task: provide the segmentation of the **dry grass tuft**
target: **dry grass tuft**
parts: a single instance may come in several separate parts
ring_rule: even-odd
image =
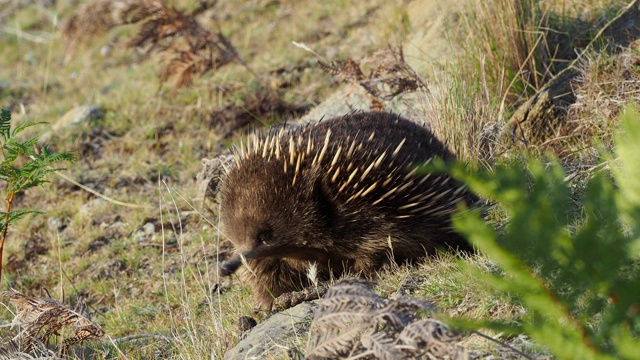
[[[555,54],[547,45],[547,35],[549,30],[547,14],[535,0],[499,0],[492,2],[474,1],[471,5],[471,10],[465,17],[466,27],[465,54],[476,69],[483,68],[488,83],[497,87],[500,97],[505,99],[508,104],[514,104],[521,98],[535,93],[552,74],[551,64]]]
[[[616,120],[624,106],[631,102],[640,105],[640,54],[638,45],[626,49],[619,54],[611,55],[603,53],[591,53],[583,57],[576,65],[578,74],[571,84],[577,101],[567,108],[567,120],[563,127],[558,130],[558,135],[542,145],[553,150],[564,163],[590,165],[599,158],[597,149],[593,148],[594,143],[603,145],[608,148],[612,147],[612,136],[617,125]]]
[[[468,32],[463,52],[461,67],[463,71],[482,73],[485,86],[490,89],[501,101],[499,105],[501,118],[518,108],[504,128],[504,133],[510,136],[510,144],[537,153],[551,151],[563,159],[577,150],[572,146],[564,147],[562,143],[574,144],[585,139],[575,137],[580,132],[588,133],[582,125],[567,124],[567,113],[571,105],[575,102],[574,87],[581,86],[579,81],[573,81],[577,74],[576,65],[587,53],[597,51],[602,54],[612,54],[638,37],[638,29],[632,19],[637,18],[637,0],[623,6],[624,2],[613,0],[602,2],[597,6],[577,1],[571,2],[524,0],[500,0],[494,3],[475,2],[464,18]],[[590,130],[604,130],[599,135],[594,131],[585,138],[610,133],[610,129],[598,127]],[[496,152],[507,150],[503,147]]]
[[[436,80],[437,85],[429,92],[425,94],[422,104],[425,121],[436,135],[462,160],[468,162],[478,161],[489,167],[504,150],[498,139],[503,117],[496,95],[487,83],[483,67],[481,74],[474,71],[466,72],[462,70],[438,76]]]
[[[19,329],[18,335],[2,347],[13,348],[22,353],[36,355],[54,350],[58,355],[65,355],[72,346],[87,340],[104,336],[105,332],[88,318],[86,314],[86,308],[83,303],[79,303],[77,309],[71,310],[61,303],[53,299],[28,296],[12,289],[8,291],[0,292],[1,297],[8,298],[10,303],[16,308],[17,312],[11,324]],[[54,337],[58,338],[57,345],[54,344]]]
[[[162,259],[162,281],[165,304],[171,324],[171,342],[181,359],[222,358],[226,350],[230,349],[237,340],[237,335],[228,323],[240,316],[240,308],[248,307],[243,301],[223,299],[221,293],[229,291],[229,279],[221,279],[218,273],[218,262],[224,255],[222,241],[216,227],[220,224],[207,222],[214,230],[216,234],[214,240],[217,250],[211,251],[204,238],[192,241],[192,236],[186,233],[186,226],[179,210],[179,203],[187,199],[163,182],[164,190],[159,187],[160,220],[171,222],[171,228],[162,226],[161,233],[163,246]],[[165,250],[170,228],[177,233],[177,252],[171,255]],[[192,205],[188,204],[189,208],[196,209]]]
[[[611,135],[611,125],[628,102],[633,101],[640,104],[640,52],[640,41],[638,47],[627,49],[621,53],[613,56],[599,53],[586,56],[577,66],[579,74],[574,89],[576,101],[569,109],[569,128],[564,131],[566,134],[570,132],[588,140],[595,134],[606,134]]]

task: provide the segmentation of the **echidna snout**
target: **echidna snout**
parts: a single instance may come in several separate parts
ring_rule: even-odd
[[[223,266],[224,273],[231,273],[240,267],[240,255],[245,256],[251,269],[242,275],[251,284],[259,305],[270,306],[273,297],[309,285],[305,274],[311,262],[315,263],[320,277],[338,276],[347,271],[369,276],[391,259],[400,262],[426,256],[439,247],[470,250],[468,243],[451,230],[451,216],[460,201],[471,207],[478,199],[459,183],[446,174],[424,174],[419,168],[436,156],[450,162],[456,158],[429,130],[397,115],[374,112],[351,114],[291,130],[272,130],[266,135],[254,135],[245,147],[236,153],[236,162],[223,181],[221,193],[221,216],[226,235],[235,245],[237,254]]]

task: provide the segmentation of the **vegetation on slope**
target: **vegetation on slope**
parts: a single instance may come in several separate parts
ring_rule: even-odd
[[[215,212],[201,210],[195,178],[203,158],[210,158],[228,148],[242,133],[298,116],[327,97],[338,86],[321,68],[316,57],[290,44],[294,41],[305,44],[321,55],[326,69],[351,62],[375,70],[378,65],[362,61],[377,50],[399,46],[421,29],[413,28],[406,4],[372,0],[346,5],[341,1],[308,2],[270,1],[223,2],[182,0],[168,1],[1,1],[0,12],[0,106],[11,111],[14,121],[47,120],[53,128],[42,137],[58,151],[73,151],[78,159],[63,175],[72,180],[51,176],[51,183],[30,189],[13,200],[16,207],[40,210],[46,215],[27,217],[11,226],[4,258],[4,283],[30,296],[47,294],[73,307],[83,299],[93,319],[112,340],[86,342],[90,350],[66,354],[71,357],[105,356],[206,358],[222,356],[242,334],[235,321],[241,316],[252,315],[250,293],[235,279],[218,279],[216,263],[230,251],[219,231]],[[493,168],[496,162],[523,163],[523,158],[551,153],[558,157],[573,193],[581,193],[595,172],[608,172],[608,163],[601,161],[602,148],[611,150],[618,116],[625,103],[639,102],[637,27],[621,28],[616,23],[599,33],[613,18],[638,15],[637,4],[627,9],[628,2],[500,0],[489,9],[484,2],[471,2],[465,11],[447,19],[453,60],[417,75],[430,89],[419,86],[425,121],[466,161]],[[431,300],[447,316],[518,322],[535,313],[523,311],[526,301],[476,285],[476,270],[494,274],[498,270],[485,256],[467,260],[465,266],[445,255],[414,268],[403,268],[383,274],[376,290],[384,295],[400,291]],[[541,144],[527,143],[524,148],[503,139],[500,131],[519,105],[531,98],[570,63],[576,71],[571,83],[572,102],[566,105],[565,125]],[[71,108],[90,103],[103,115],[72,125],[62,121]],[[487,219],[499,234],[509,231],[510,212],[494,205]],[[1,330],[2,340],[14,336],[10,329]],[[350,81],[357,84],[376,78],[372,76]],[[582,212],[577,205],[568,216]],[[1,317],[12,320],[8,310]],[[549,179],[560,180],[554,171]]]

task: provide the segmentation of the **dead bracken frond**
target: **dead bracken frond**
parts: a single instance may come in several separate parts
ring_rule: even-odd
[[[8,342],[4,343],[0,343],[0,360],[29,360],[36,359],[57,360],[62,358],[57,357],[54,352],[48,349],[42,344],[34,344],[38,349],[32,349],[30,353],[23,352],[20,347],[19,343],[13,340],[9,340]]]
[[[215,68],[210,58],[199,53],[184,50],[168,49],[160,55],[164,64],[159,74],[159,78],[161,83],[167,82],[169,78],[173,77],[172,87],[175,89],[182,87],[191,83],[194,75],[202,74],[209,70]]]
[[[468,359],[472,355],[458,344],[463,337],[448,328],[446,324],[432,318],[422,317],[433,310],[433,306],[423,301],[414,298],[384,299],[378,296],[362,282],[354,280],[345,280],[338,283],[328,291],[316,312],[311,327],[311,338],[306,355],[306,359],[337,358],[363,358],[394,359],[433,358]]]
[[[86,340],[104,336],[104,331],[97,325],[92,322],[84,315],[86,308],[83,303],[79,303],[78,309],[74,310],[69,309],[63,304],[53,299],[28,296],[12,289],[8,291],[0,292],[0,297],[7,298],[16,310],[16,315],[11,325],[17,327],[19,332],[15,338],[0,347],[10,350],[14,348],[14,355],[20,353],[31,355],[40,355],[44,352],[49,352],[53,350],[59,355],[65,354],[72,346]],[[57,345],[53,343],[53,336],[58,338]],[[0,352],[0,358],[4,355]]]
[[[158,76],[163,84],[171,77],[175,78],[173,84],[174,89],[189,84],[195,75],[201,75],[210,70],[215,70],[236,59],[245,65],[228,39],[220,32],[212,33],[202,27],[197,21],[193,14],[186,14],[170,6],[160,0],[118,0],[114,1],[96,0],[82,6],[65,24],[62,31],[65,38],[72,45],[80,41],[88,39],[113,27],[126,24],[140,24],[140,29],[127,43],[128,47],[141,49],[145,54],[159,54],[163,65]]]
[[[77,9],[62,25],[62,35],[68,45],[73,49],[79,42],[92,39],[102,34],[115,26],[125,24],[124,20],[118,10],[123,7],[132,2],[128,0],[117,0],[113,1],[105,0],[97,0],[82,4]]]
[[[335,61],[328,64],[322,61],[318,61],[318,65],[321,69],[330,74],[339,82],[347,82],[361,87],[371,96],[371,109],[377,111],[384,111],[383,101],[388,101],[401,94],[427,88],[425,82],[405,61],[402,48],[394,49],[391,48],[377,51],[365,58],[359,63],[352,59]],[[371,67],[371,71],[365,76],[360,65]]]

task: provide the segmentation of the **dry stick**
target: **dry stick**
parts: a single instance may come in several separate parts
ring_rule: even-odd
[[[162,262],[161,267],[163,284],[165,295],[165,300],[168,308],[169,316],[172,321],[174,326],[177,328],[177,323],[175,318],[174,318],[169,297],[168,283],[167,278],[168,274],[166,271],[166,240],[164,228],[163,209],[164,199],[161,192],[160,186],[160,180],[158,177],[158,183],[157,187],[158,191],[158,207],[160,218],[161,231],[162,239]]]
[[[557,80],[563,78],[565,75],[569,78],[574,76],[577,74],[568,74],[571,72],[575,71],[575,67],[578,62],[591,50],[596,42],[613,23],[617,21],[631,9],[638,5],[639,0],[633,0],[628,6],[618,12],[618,14],[601,28],[587,45],[578,55],[575,59],[570,62],[570,64],[551,79],[547,84],[550,84]]]
[[[306,43],[300,43],[295,41],[291,41],[293,45],[306,51],[309,52],[317,57],[317,58],[326,63],[330,62],[329,61],[318,53],[316,52],[305,44]]]
[[[122,202],[109,197],[81,184],[69,177],[61,173],[57,172],[55,174],[77,186],[84,190],[97,196],[107,201],[117,205],[133,208],[141,208],[152,209],[152,207],[147,205],[142,205]],[[1,267],[0,272],[1,274]],[[1,252],[1,247],[0,250]]]
[[[526,358],[527,359],[532,360],[533,358],[527,354],[504,342],[502,342],[489,336],[475,330],[471,332],[482,337],[488,340],[496,343],[509,349]]]
[[[122,359],[128,359],[128,358],[125,353],[122,352],[118,346],[116,340],[118,339],[114,340],[110,335],[106,334],[108,340],[114,347],[118,353],[119,357]]]
[[[6,26],[0,29],[0,34],[3,32],[11,34],[22,39],[36,43],[43,44],[51,43],[52,36],[40,36],[28,33],[18,29],[17,30],[8,26]]]
[[[188,303],[188,291],[186,281],[185,271],[187,270],[186,261],[186,256],[184,248],[184,240],[182,222],[180,219],[180,212],[174,197],[171,192],[171,189],[163,179],[162,183],[167,191],[170,200],[173,205],[173,209],[178,217],[179,232],[176,232],[174,226],[174,231],[178,237],[179,241],[180,263],[180,284],[181,288],[180,291],[182,299],[185,303],[182,310],[185,320],[187,329],[187,333],[193,345],[197,342],[193,339],[193,334],[196,333],[195,326],[191,320],[193,317],[192,310],[186,303]],[[167,211],[170,215],[168,207]]]
[[[535,98],[539,97],[542,92],[545,91],[559,83],[565,82],[574,77],[577,76],[576,65],[593,47],[595,43],[613,23],[617,21],[631,9],[636,6],[640,0],[633,0],[628,6],[618,12],[618,14],[601,28],[587,45],[568,66],[557,74],[544,85],[542,90],[539,90],[534,97],[533,101],[529,106],[522,121],[524,121],[528,116],[529,111],[537,101]],[[503,113],[504,104],[506,100],[506,93],[502,100],[500,108],[500,113]],[[519,128],[520,127],[520,123],[516,118],[516,122]],[[528,59],[532,55],[533,51],[532,51],[527,58]],[[514,80],[509,85],[510,88],[513,84]],[[523,129],[520,128],[521,133],[524,134]],[[519,69],[519,71],[523,68],[524,64]]]
[[[7,234],[12,203],[15,193],[16,192],[12,192],[7,200],[7,207],[5,219],[6,222],[3,231],[2,237],[0,241],[0,280],[2,275],[2,269],[3,261],[2,263],[3,255],[3,250]],[[7,156],[4,150],[4,147],[0,147],[0,151],[2,154],[4,159],[7,159]],[[8,191],[11,184],[7,183],[7,189]]]
[[[628,6],[621,10],[619,12],[615,17],[602,27],[589,43],[580,53],[569,65],[569,66],[555,76],[556,79],[561,76],[570,69],[573,69],[579,60],[581,60],[584,55],[592,48],[594,44],[604,33],[612,24],[618,20],[629,11],[629,10],[638,5],[639,0],[633,0]]]
[[[522,127],[521,122],[517,119],[519,118],[515,117],[516,123],[520,132],[522,135],[521,135],[521,139],[518,140],[522,141],[525,145],[525,149],[528,150],[529,150],[528,146],[528,142],[526,138],[524,137],[524,130]],[[515,142],[515,140],[511,140],[514,142]]]
[[[543,34],[540,34],[534,45],[531,49],[531,50],[525,59],[520,66],[517,73],[520,73],[524,68],[529,60],[533,57],[535,49],[543,38]],[[509,84],[505,93],[502,99],[500,109],[501,114],[500,115],[502,118],[502,111],[504,108],[504,104],[506,103],[506,99],[509,94],[509,89],[511,89],[513,85],[514,85],[518,78],[519,77],[515,76],[514,77]],[[538,89],[535,90],[538,91]]]
[[[204,214],[198,210],[195,206],[190,203],[190,201],[183,197],[182,194],[172,187],[169,187],[170,191],[171,190],[177,195],[196,213],[205,221],[215,229],[215,230],[220,231],[221,229],[216,225],[212,222],[206,218],[205,214]],[[219,215],[220,213],[220,207],[218,213]],[[218,224],[220,221],[219,219]]]
[[[9,222],[10,215],[9,214],[11,210],[12,203],[15,195],[15,192],[11,192],[9,197],[7,200],[7,207],[5,219],[6,222],[3,230],[2,237],[0,241],[0,279],[2,275],[2,265],[3,250],[7,234]],[[9,184],[7,184],[7,187],[9,187]]]
[[[168,343],[171,343],[171,340],[165,336],[156,334],[134,334],[136,335],[131,335],[113,339],[110,339],[112,343],[116,343],[115,344],[127,341],[142,339],[147,338],[158,339],[163,340]]]
[[[60,298],[61,302],[64,302],[65,296],[63,284],[63,275],[64,273],[62,263],[61,246],[61,242],[59,234],[59,232],[56,228],[57,250],[58,262],[59,270],[59,274],[60,280],[59,284],[60,288]],[[70,281],[71,285],[74,289],[79,295],[79,293],[71,281]],[[70,280],[70,279],[68,277],[66,278]]]

